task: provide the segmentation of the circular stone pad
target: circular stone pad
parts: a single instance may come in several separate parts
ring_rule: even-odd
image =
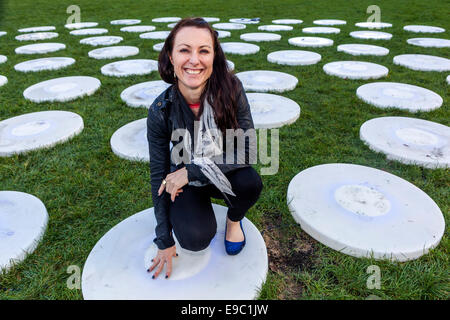
[[[79,23],[75,23],[67,24],[64,26],[68,29],[76,29],[87,28],[91,28],[96,26],[99,24],[96,22],[81,22]]]
[[[58,37],[58,33],[52,32],[35,32],[37,33],[32,33],[22,34],[15,37],[16,40],[21,41],[32,41],[45,40],[54,38]]]
[[[26,61],[15,65],[14,68],[16,71],[25,72],[36,72],[46,70],[55,70],[63,68],[71,65],[75,63],[75,59],[66,57],[52,57],[50,58],[43,58]]]
[[[354,32],[350,32],[350,36],[354,38],[363,39],[382,40],[389,40],[392,38],[392,34],[384,32],[376,31],[352,31]]]
[[[108,33],[108,30],[103,28],[86,28],[88,29],[84,29],[74,30],[69,33],[72,35],[78,36],[91,35],[95,35]]]
[[[282,92],[292,90],[297,86],[298,80],[297,78],[289,74],[281,72],[275,71],[259,70],[254,71],[250,71],[240,72],[236,74],[242,83],[246,91],[266,92],[270,91],[277,92]]]
[[[119,30],[121,31],[124,32],[134,32],[138,33],[145,32],[150,32],[155,30],[156,28],[155,26],[149,25],[139,25],[137,26],[133,26],[123,27]]]
[[[148,59],[136,59],[132,60],[126,60],[110,63],[106,65],[101,68],[101,73],[105,75],[111,76],[115,76],[120,77],[134,75],[141,75],[148,74],[154,71],[158,70],[158,62],[154,60]]]
[[[18,32],[24,33],[33,32],[41,32],[52,31],[56,29],[54,26],[40,26],[36,27],[32,27],[19,29]]]
[[[403,29],[406,31],[418,33],[440,33],[445,32],[445,29],[443,28],[431,26],[419,25],[408,25],[403,27]]]
[[[340,29],[339,28],[327,27],[306,27],[308,28],[304,28],[301,30],[305,33],[318,34],[336,34],[340,33]]]
[[[319,20],[315,20],[314,19],[313,24],[320,25],[345,25],[346,23],[347,22],[343,20],[329,19],[323,19]]]
[[[1,64],[7,61],[7,57],[3,55],[0,55],[0,64]]]
[[[377,79],[388,75],[389,70],[385,67],[381,65],[373,63],[368,62],[354,61],[338,61],[334,62],[328,63],[323,66],[324,73],[346,79]]]
[[[260,32],[262,33],[247,33],[241,34],[240,39],[244,40],[245,41],[253,41],[257,42],[268,41],[278,41],[281,39],[281,35],[280,35],[273,33],[264,33]]]
[[[367,55],[384,56],[388,54],[389,54],[389,49],[382,47],[373,45],[361,44],[343,44],[337,46],[337,51],[341,51],[352,55]]]
[[[450,47],[450,40],[446,39],[432,38],[412,38],[407,40],[407,43],[413,45],[422,47],[426,47],[443,48]]]
[[[122,58],[139,54],[139,48],[132,46],[113,46],[109,47],[106,47],[92,50],[88,52],[88,56],[92,58],[99,59],[107,59]]]
[[[296,19],[275,19],[277,20],[272,20],[272,23],[277,24],[285,24],[289,25],[294,24],[302,24],[303,22],[302,20]]]
[[[137,19],[121,19],[117,20],[114,20],[109,23],[112,25],[132,25],[141,23],[141,20]]]
[[[81,40],[80,41],[81,44],[85,44],[93,46],[107,46],[116,44],[122,41],[123,39],[122,37],[118,36],[100,36],[96,37],[93,37],[85,38]]]
[[[169,36],[170,32],[171,31],[155,31],[153,32],[149,32],[140,34],[139,37],[143,39],[159,39],[163,40],[167,38]]]
[[[356,23],[355,26],[362,28],[376,29],[387,28],[392,27],[392,24],[383,22],[358,22],[360,23]]]
[[[258,30],[265,31],[289,31],[293,30],[293,27],[288,25],[284,25],[276,24],[274,25],[266,25],[260,26],[259,25]]]
[[[239,30],[247,28],[245,24],[235,23],[217,23],[212,25],[212,27],[216,29],[229,30]]]
[[[260,49],[260,47],[254,44],[239,42],[222,42],[221,44],[222,50],[226,53],[244,55],[252,54],[257,53]]]
[[[127,88],[121,93],[120,97],[128,106],[133,107],[144,107],[149,108],[153,102],[163,91],[167,89],[170,85],[161,80],[157,80],[155,81],[150,81],[137,84]]]
[[[142,161],[149,162],[149,148],[147,138],[147,118],[143,118],[127,124],[115,131],[111,138],[110,142],[112,151],[118,156],[125,159],[135,161]]]
[[[321,47],[332,46],[334,42],[330,39],[318,37],[296,37],[288,39],[288,43],[295,46],[306,47]]]
[[[66,48],[65,44],[59,43],[40,43],[36,44],[32,44],[19,47],[15,49],[15,53],[18,54],[41,54],[53,52],[64,49]]]
[[[6,84],[8,82],[7,77],[6,77],[2,75],[0,75],[0,86],[2,86]]]
[[[419,54],[404,54],[400,55],[394,57],[393,60],[394,64],[401,65],[413,70],[426,71],[436,71],[440,72],[445,71],[450,71],[450,60],[448,59],[435,56]]]
[[[268,54],[267,59],[270,62],[279,64],[284,65],[308,65],[315,64],[321,60],[321,55],[317,53],[309,51],[297,50],[284,50],[280,51],[273,52]]]

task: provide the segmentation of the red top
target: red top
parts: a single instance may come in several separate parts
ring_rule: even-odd
[[[198,109],[200,107],[200,103],[196,103],[198,104],[189,104],[189,107],[192,109]]]

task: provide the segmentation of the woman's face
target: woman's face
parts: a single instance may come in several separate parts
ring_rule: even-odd
[[[207,29],[192,27],[184,27],[178,31],[175,37],[172,52],[170,59],[174,67],[175,73],[178,79],[178,85],[184,87],[179,89],[191,90],[195,90],[203,87],[211,75],[213,70],[214,52],[213,38]]]

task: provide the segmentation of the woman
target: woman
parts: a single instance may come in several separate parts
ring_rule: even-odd
[[[245,245],[245,236],[241,221],[247,211],[257,200],[262,189],[261,178],[250,165],[251,150],[255,150],[256,137],[248,102],[241,83],[228,69],[227,62],[217,38],[217,33],[201,18],[188,18],[180,21],[171,31],[159,56],[159,72],[163,80],[172,85],[157,98],[149,109],[147,121],[147,136],[149,144],[152,196],[157,223],[155,243],[159,249],[148,272],[156,269],[153,278],[157,277],[166,263],[166,279],[170,276],[172,268],[172,258],[177,256],[172,229],[182,248],[193,251],[199,251],[208,247],[210,242],[216,233],[216,222],[210,197],[224,199],[228,207],[225,242],[226,252],[231,255],[239,253]],[[218,138],[225,138],[228,143],[243,137],[247,139],[243,145],[235,144],[224,151]],[[235,136],[224,135],[229,132],[233,132]],[[169,146],[170,142],[174,143],[171,151]]]

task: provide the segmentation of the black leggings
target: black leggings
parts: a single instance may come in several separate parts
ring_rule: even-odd
[[[169,211],[169,215],[172,226],[177,239],[182,248],[193,251],[199,251],[208,247],[212,239],[216,233],[217,225],[211,202],[210,197],[224,199],[223,195],[213,184],[201,187],[197,187],[188,185],[182,188],[183,192],[176,197],[174,202],[170,202]],[[245,167],[226,174],[229,181],[236,196],[226,195],[230,203],[227,202],[228,210],[227,217],[233,221],[240,221],[251,206],[255,204],[260,194],[263,187],[261,179],[257,172],[251,167]]]

